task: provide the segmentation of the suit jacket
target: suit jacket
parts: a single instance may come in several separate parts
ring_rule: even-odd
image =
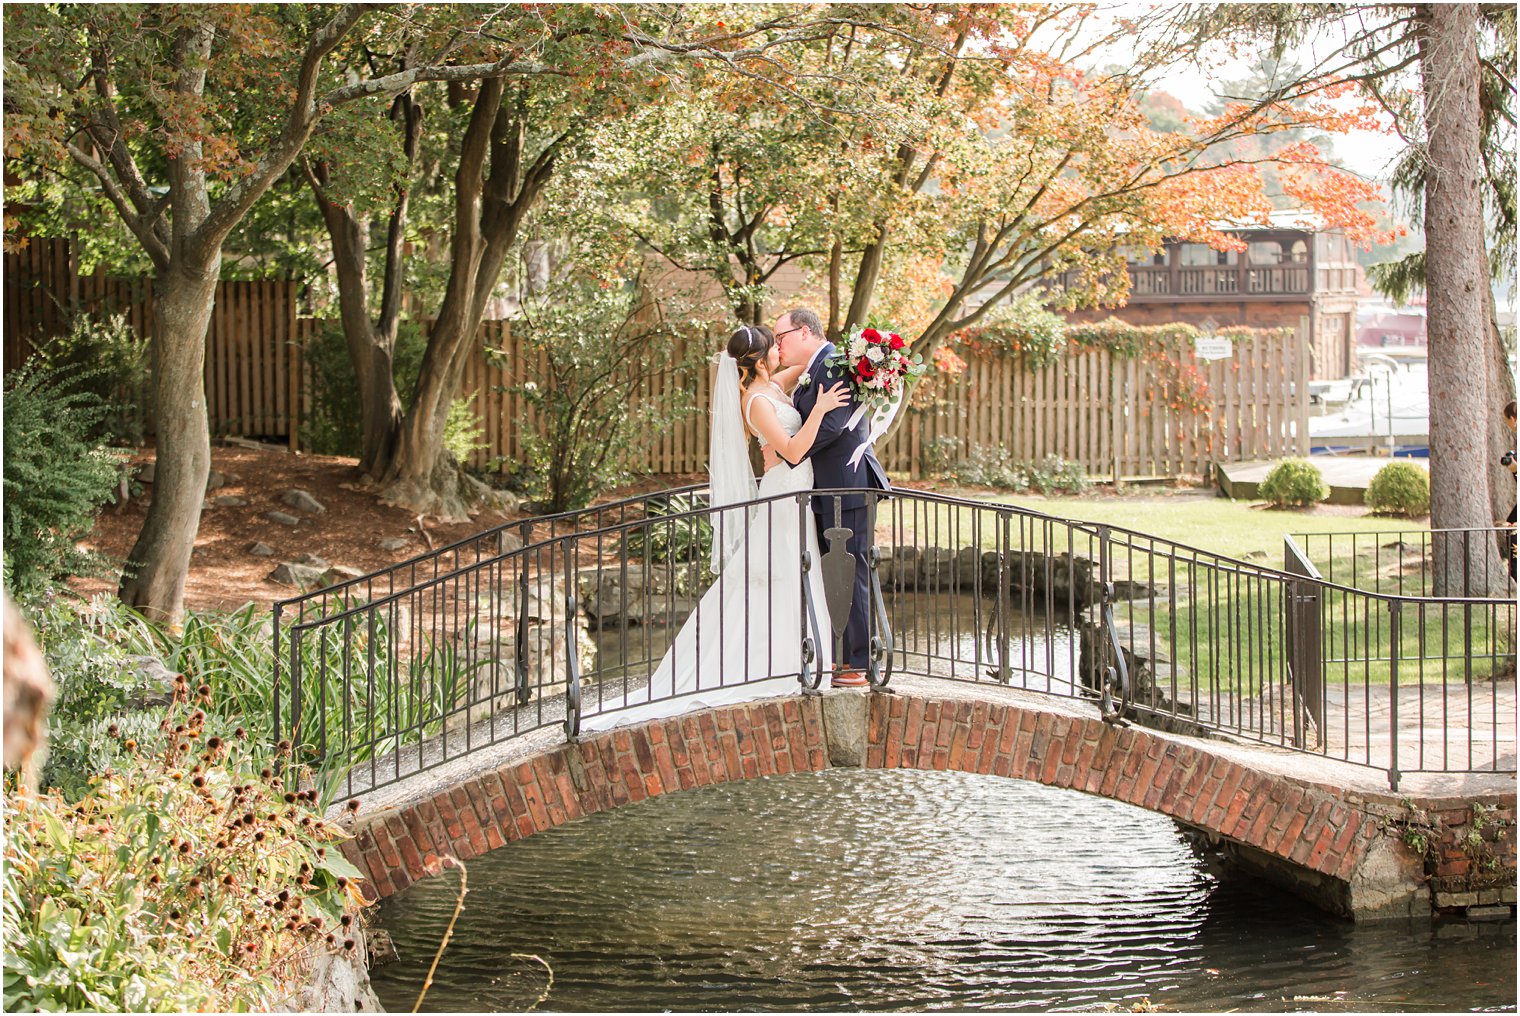
[[[829,412],[821,424],[817,436],[805,457],[814,463],[814,486],[819,489],[837,488],[891,490],[891,485],[873,450],[868,449],[859,462],[852,467],[849,460],[869,436],[868,418],[849,431],[845,428],[857,405],[852,391],[850,402]],[[825,343],[810,363],[811,384],[797,387],[793,396],[793,404],[805,419],[810,415],[820,393],[846,377],[837,367],[827,366],[827,361],[836,351],[833,343]],[[846,510],[865,507],[864,495],[842,497],[842,508]],[[817,502],[814,506],[821,510],[832,510],[832,504]]]

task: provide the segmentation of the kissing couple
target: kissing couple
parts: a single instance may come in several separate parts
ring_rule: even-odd
[[[797,690],[806,620],[800,582],[808,582],[819,634],[815,665],[831,676],[832,687],[864,687],[869,650],[868,491],[891,491],[890,483],[870,446],[871,428],[855,426],[857,401],[815,311],[801,308],[780,315],[772,328],[746,325],[733,332],[721,354],[713,393],[709,473],[713,527],[712,570],[718,575],[687,619],[644,689],[604,702],[599,713],[584,720],[583,729],[594,730]],[[849,530],[846,546],[854,562],[854,591],[838,658],[823,585],[820,550],[829,529]],[[810,498],[812,519],[803,520],[794,495],[808,490],[839,491]],[[764,473],[757,485],[748,452],[751,437],[764,453]],[[804,574],[800,568],[804,548],[812,567]]]

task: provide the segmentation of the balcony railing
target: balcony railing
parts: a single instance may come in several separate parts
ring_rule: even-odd
[[[1311,292],[1311,272],[1305,263],[1275,266],[1131,266],[1129,270],[1131,283],[1131,302],[1179,301],[1216,298],[1243,299],[1288,296],[1308,296]],[[1078,282],[1073,273],[1065,273],[1057,280],[1063,288],[1070,288]]]

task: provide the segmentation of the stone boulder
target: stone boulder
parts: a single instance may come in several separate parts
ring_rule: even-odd
[[[630,564],[625,569],[618,566],[582,570],[577,577],[577,595],[582,612],[591,620],[594,628],[613,628],[631,625],[661,625],[680,624],[695,606],[699,597],[703,580],[690,565],[677,565],[671,568],[659,565],[648,567]]]
[[[322,587],[322,581],[327,569],[323,567],[291,561],[280,564],[267,576],[268,580],[284,585],[293,586],[305,591]]]
[[[314,514],[319,514],[325,512],[325,507],[308,492],[301,489],[290,489],[282,494],[281,499],[282,503],[298,510]]]
[[[457,666],[469,677],[465,692],[455,699],[446,727],[453,730],[537,699],[564,695],[568,683],[572,648],[581,674],[589,673],[595,664],[595,646],[588,633],[586,615],[567,616],[563,580],[534,577],[528,584],[527,621],[522,640],[528,666],[520,673],[518,667],[519,586],[515,583],[503,583],[499,589],[482,593],[475,604],[475,621],[459,633],[470,638],[457,657]]]
[[[300,519],[287,513],[276,510],[272,510],[265,513],[265,518],[276,523],[289,526],[295,526],[299,524]]]
[[[328,567],[321,575],[318,581],[318,588],[326,588],[361,578],[366,573],[357,568],[342,565]]]
[[[151,655],[140,655],[127,658],[123,676],[128,688],[125,697],[125,703],[128,709],[139,710],[161,707],[170,704],[173,698],[175,680],[178,675],[159,658]]]

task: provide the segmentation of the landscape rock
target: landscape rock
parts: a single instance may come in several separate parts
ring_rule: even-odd
[[[151,484],[154,482],[156,473],[156,462],[149,462],[142,466],[136,476],[137,480],[142,483]]]
[[[227,484],[227,479],[225,475],[214,469],[209,472],[206,484],[206,489],[208,492],[219,488]]]
[[[277,551],[273,547],[261,542],[256,541],[247,548],[247,552],[255,556],[268,557],[276,556]]]
[[[507,554],[522,549],[523,543],[521,539],[516,533],[509,530],[502,530],[497,537],[497,554]]]
[[[128,658],[126,673],[131,690],[126,694],[126,706],[135,710],[153,708],[167,705],[172,701],[174,682],[178,675],[159,658],[151,655],[143,655]]]
[[[273,446],[260,442],[237,436],[230,436],[221,438],[219,443],[224,446],[241,448],[246,450],[261,451],[272,450]]]
[[[245,499],[234,495],[219,495],[212,499],[214,504],[219,507],[242,507],[247,505],[248,503]]]
[[[305,590],[319,588],[326,569],[292,562],[284,562],[275,568],[266,578],[282,585],[292,586]]]
[[[316,568],[324,571],[333,566],[325,559],[319,556],[309,553],[303,553],[294,558],[295,563]]]
[[[412,541],[406,537],[389,537],[382,538],[379,542],[382,549],[388,552],[396,552],[405,549],[411,545]]]
[[[325,506],[320,503],[307,491],[297,488],[286,491],[281,498],[282,503],[299,510],[316,514],[325,512]]]
[[[326,588],[363,577],[365,573],[360,569],[347,566],[334,566],[328,568],[321,576],[318,582],[319,588]]]
[[[292,516],[287,513],[275,510],[265,513],[265,517],[269,520],[283,525],[294,526],[298,525],[300,520],[296,517]]]

